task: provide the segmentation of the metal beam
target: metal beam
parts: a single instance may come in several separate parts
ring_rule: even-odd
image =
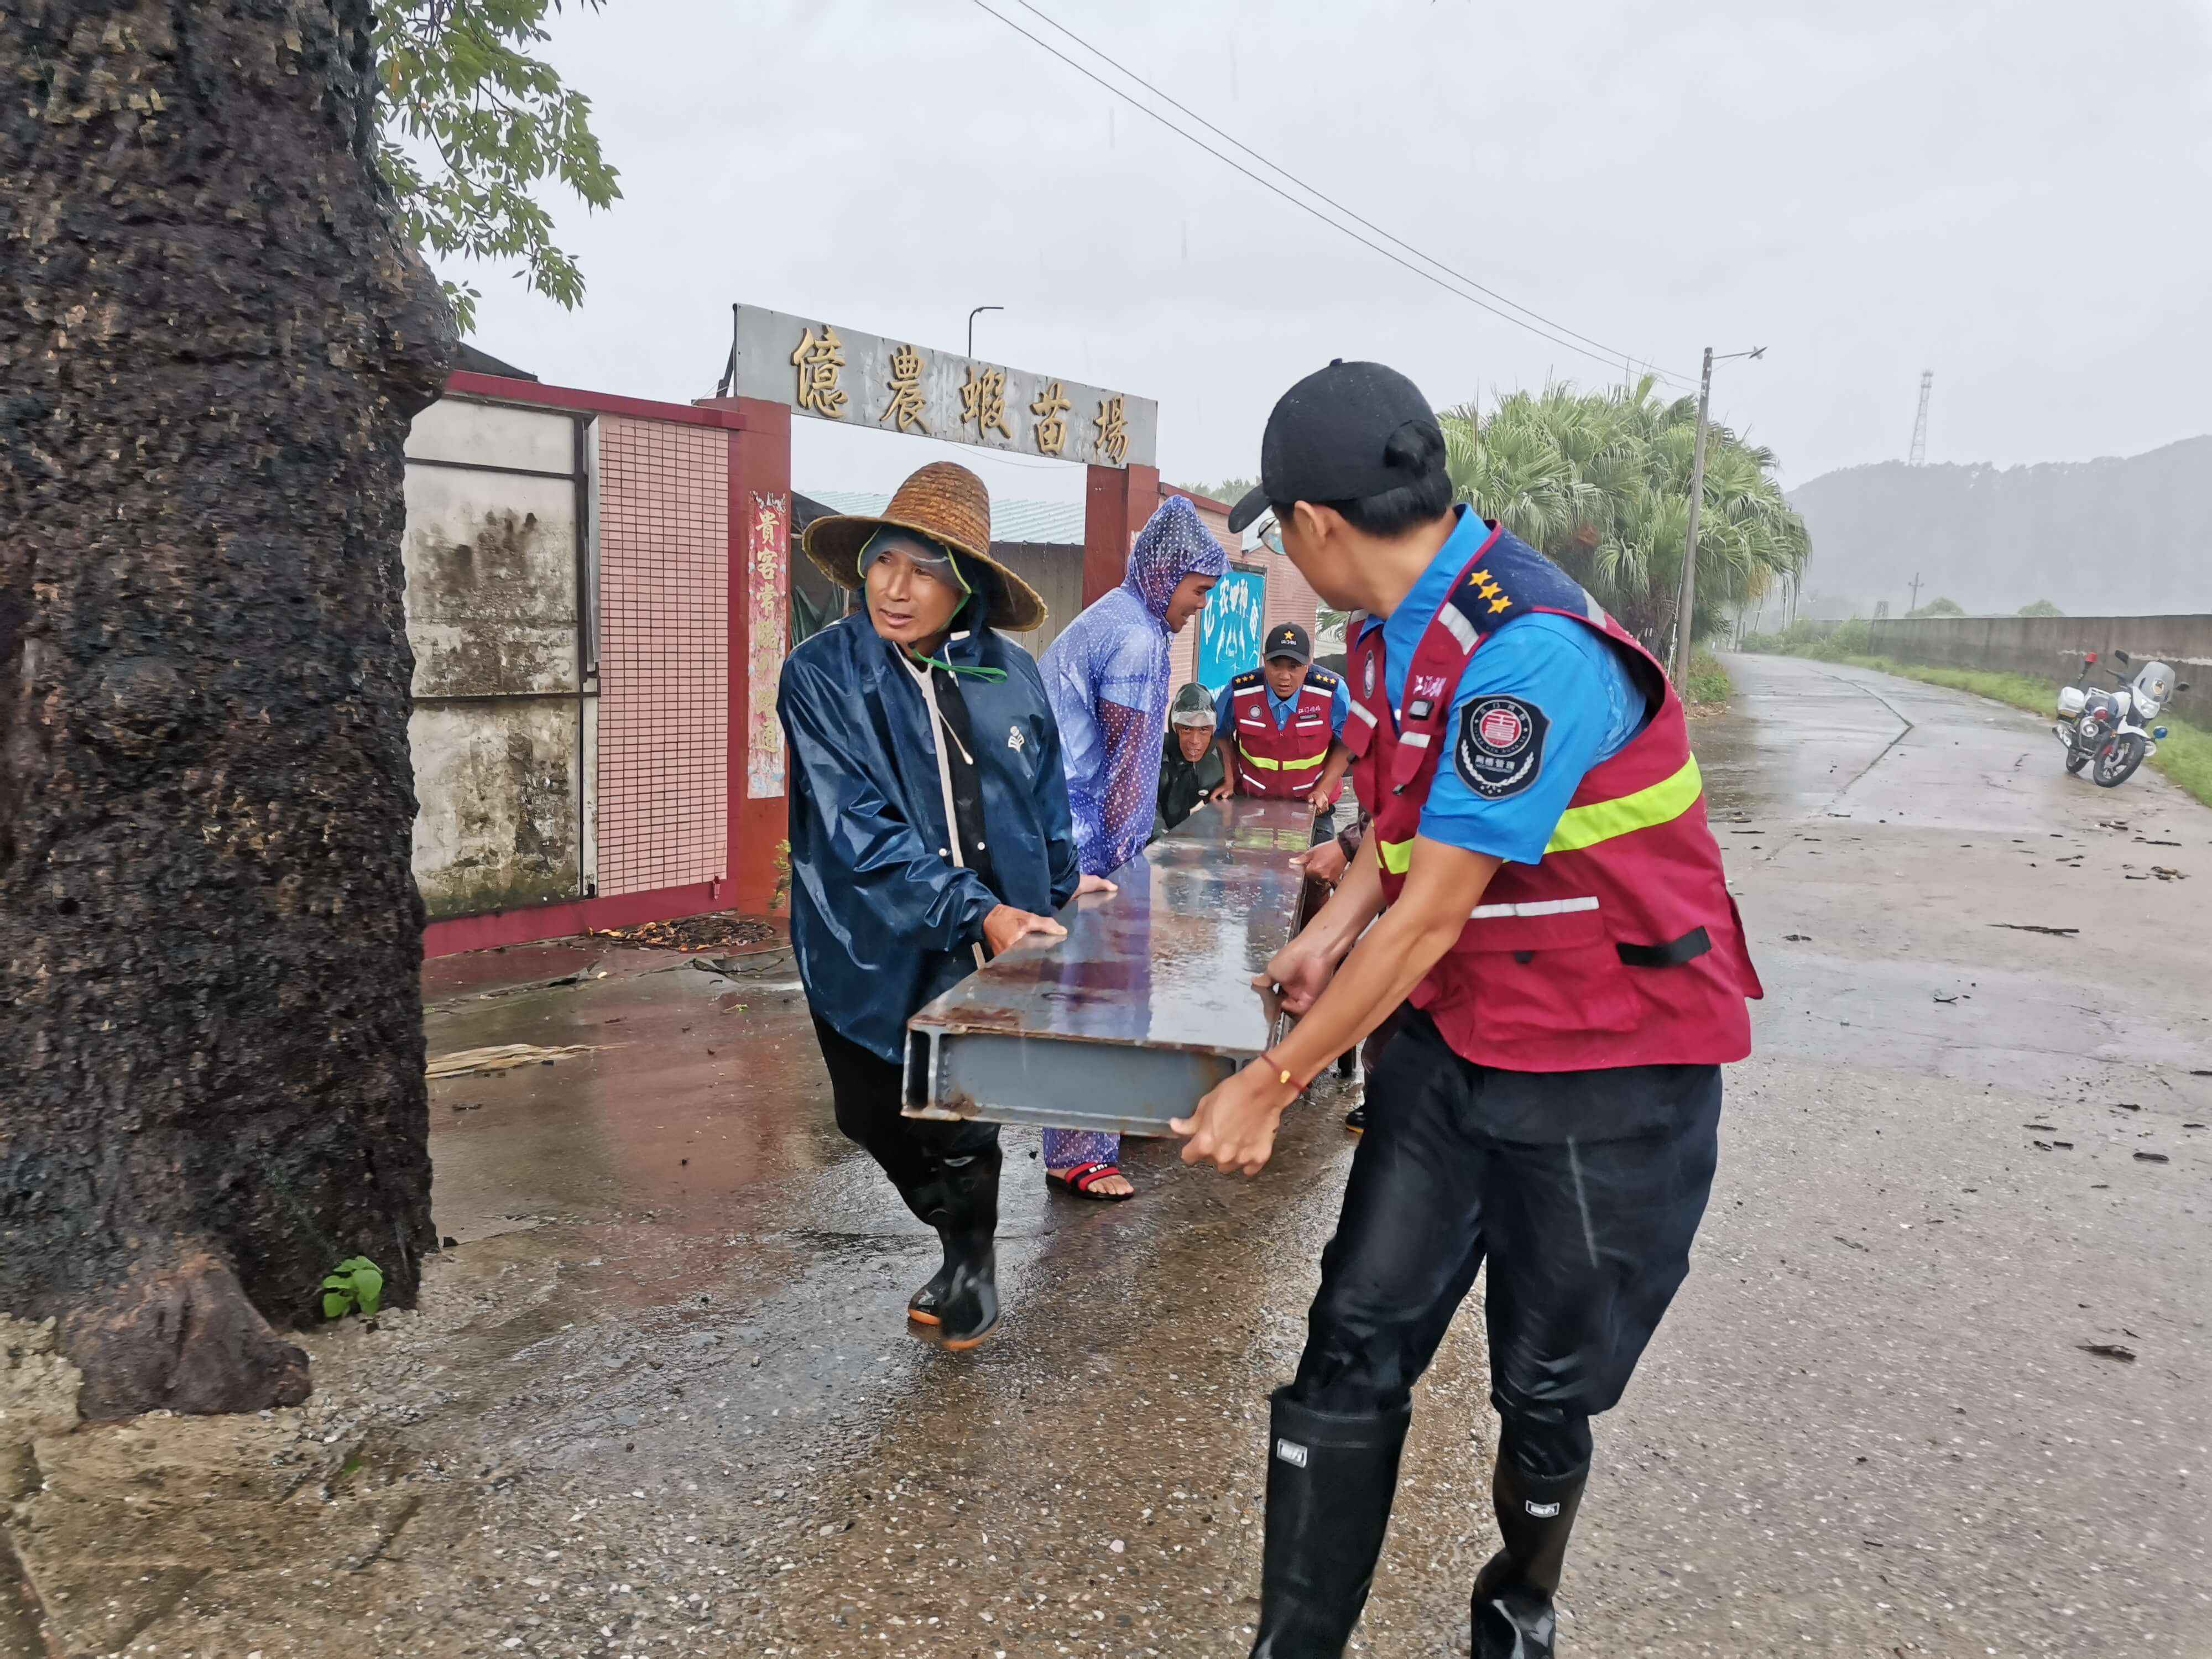
[[[1200,810],[1115,875],[1118,893],[1077,901],[1060,911],[1066,939],[1024,942],[920,1011],[908,1024],[906,1115],[1159,1135],[1211,1088],[1274,1040],[1279,1016],[1250,981],[1291,935],[1303,879],[1290,862],[1310,842],[1310,810],[1301,803],[1240,799]]]

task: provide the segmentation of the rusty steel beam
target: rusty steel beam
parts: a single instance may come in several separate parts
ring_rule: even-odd
[[[1291,935],[1302,882],[1290,860],[1310,842],[1311,812],[1302,803],[1238,799],[1206,807],[1115,874],[1118,893],[1075,901],[1059,914],[1069,936],[1049,943],[1026,940],[922,1009],[908,1023],[906,1115],[1161,1136],[1170,1118],[1185,1115],[1205,1092],[1273,1042],[1277,1018],[1249,981]]]

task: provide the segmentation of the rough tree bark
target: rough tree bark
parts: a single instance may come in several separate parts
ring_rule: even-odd
[[[422,909],[410,878],[410,654],[401,613],[402,444],[410,416],[435,396],[453,344],[450,317],[420,258],[396,238],[375,172],[369,0],[9,0],[0,6],[0,1313],[60,1317],[63,1351],[82,1369],[85,1416],[251,1409],[305,1397],[307,1358],[278,1332],[313,1317],[320,1275],[355,1253],[378,1261],[394,1300],[411,1300],[433,1235],[417,984]]]

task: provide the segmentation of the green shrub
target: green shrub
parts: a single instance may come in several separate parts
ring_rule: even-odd
[[[1700,646],[1694,648],[1686,684],[1682,690],[1686,700],[1692,704],[1707,705],[1725,703],[1733,695],[1735,688],[1726,669],[1710,649]]]
[[[341,1262],[323,1281],[322,1310],[325,1319],[337,1320],[356,1310],[365,1317],[374,1317],[380,1310],[384,1280],[380,1269],[368,1258],[357,1256]]]

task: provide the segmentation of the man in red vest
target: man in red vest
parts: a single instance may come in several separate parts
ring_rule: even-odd
[[[1352,754],[1341,738],[1350,704],[1343,682],[1329,671],[1311,665],[1310,638],[1301,626],[1285,621],[1267,635],[1262,667],[1236,675],[1216,699],[1218,749],[1235,793],[1261,798],[1308,799],[1315,805],[1317,823],[1330,823]]]
[[[1485,1260],[1492,1403],[1501,1419],[1492,1490],[1501,1546],[1478,1575],[1470,1601],[1474,1659],[1550,1659],[1557,1631],[1553,1599],[1592,1455],[1591,1419],[1614,1406],[1680,1283],[1715,1172],[1722,1066],[1749,1053],[1748,998],[1761,994],[1706,817],[1680,703],[1656,660],[1556,564],[1453,500],[1441,430],[1417,386],[1381,364],[1335,362],[1297,384],[1276,405],[1264,434],[1261,484],[1231,514],[1235,529],[1273,509],[1288,556],[1327,604],[1355,611],[1348,655],[1358,791],[1374,820],[1333,898],[1261,976],[1301,1018],[1285,1040],[1209,1094],[1184,1121],[1185,1158],[1255,1174],[1268,1159],[1279,1114],[1327,1065],[1410,1000],[1370,1083],[1369,1109],[1294,1381],[1273,1397],[1261,1629],[1253,1654],[1273,1659],[1338,1659],[1364,1602],[1389,1514],[1413,1389]]]

